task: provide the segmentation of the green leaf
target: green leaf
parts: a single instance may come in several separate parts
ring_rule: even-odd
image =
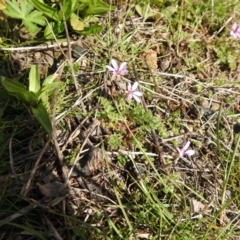
[[[33,4],[35,8],[42,12],[44,15],[57,22],[60,21],[62,21],[62,17],[61,12],[56,9],[58,8],[53,8],[37,0],[28,0],[29,2]]]
[[[41,92],[42,94],[46,92],[47,93],[52,93],[54,90],[62,85],[63,85],[63,83],[58,81],[59,82],[54,82],[44,86],[41,90]]]
[[[153,10],[151,8],[149,4],[144,4],[146,5],[141,4],[140,5],[136,5],[135,8],[138,14],[146,20],[151,20],[151,19],[156,21],[160,19],[161,18],[161,14],[160,13]]]
[[[20,19],[22,19],[23,16],[22,11],[19,6],[17,2],[15,0],[9,1],[11,0],[6,0],[7,4],[7,8],[3,11],[5,14],[13,18]],[[33,6],[31,5],[29,5],[28,9],[29,11],[33,10]],[[24,2],[23,5],[24,7]]]
[[[39,92],[39,93],[38,99],[43,101],[42,102],[46,107],[48,103],[49,95],[51,95],[52,94],[54,90],[63,84],[62,82],[55,82],[51,83],[47,85],[43,86],[43,87]]]
[[[38,107],[31,107],[32,112],[34,116],[35,116],[37,120],[46,131],[50,134],[52,131],[52,126],[49,115],[46,109],[42,103],[40,103],[36,106]]]
[[[85,35],[95,34],[99,33],[102,29],[103,27],[99,25],[93,25],[95,26],[85,27],[83,31],[79,31],[78,33]]]
[[[43,86],[53,83],[53,82],[58,76],[58,74],[54,74],[50,75],[46,78],[44,80],[42,86]]]
[[[85,12],[85,14],[86,16],[91,15],[100,15],[105,13],[109,11],[115,10],[116,8],[115,6],[111,6],[99,0],[87,0],[89,1],[84,1],[88,6]]]
[[[11,98],[13,97],[11,96],[10,96],[8,92],[7,93],[6,89],[1,89],[0,92],[0,101],[6,101],[10,99]]]
[[[84,28],[84,24],[79,18],[76,14],[73,13],[71,16],[70,21],[70,23],[73,29],[77,31],[82,31]]]
[[[118,149],[122,146],[123,142],[123,136],[120,134],[114,133],[110,135],[107,140],[108,143],[113,150],[117,150]]]
[[[77,8],[79,4],[79,0],[74,0],[68,1],[70,0],[64,0],[63,3],[63,8],[65,19],[68,20],[72,14],[73,13],[74,13]]]
[[[46,24],[42,12],[36,11],[38,10],[33,10],[34,8],[35,7],[26,0],[22,0],[20,1],[20,5],[15,1],[17,0],[6,0],[7,4],[7,7],[3,12],[7,15],[13,18],[20,19],[22,19],[22,23],[26,26],[30,34],[32,35],[36,34],[39,30],[40,28],[36,25],[40,25],[43,26]]]
[[[96,16],[87,16],[84,20],[88,23],[95,23],[99,22],[99,18]]]
[[[32,65],[30,70],[29,77],[29,91],[36,93],[40,90],[40,81],[38,67],[37,65]]]
[[[2,85],[6,90],[9,94],[10,95],[18,99],[32,104],[36,104],[37,102],[37,94],[27,91],[24,85],[16,81],[9,79],[7,79],[3,77],[1,77],[1,83]]]
[[[63,32],[64,28],[64,26],[63,22],[49,22],[49,23],[46,27],[44,31],[44,37],[47,39],[54,39],[54,37],[52,33],[53,32],[57,35],[62,32]]]

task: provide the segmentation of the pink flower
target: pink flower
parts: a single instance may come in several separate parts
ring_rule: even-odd
[[[111,65],[113,66],[106,65],[108,66],[106,66],[108,70],[112,72],[114,77],[116,76],[117,77],[122,75],[126,75],[128,73],[127,66],[127,62],[123,62],[120,66],[119,68],[117,61],[115,59],[111,59]]]
[[[177,148],[179,155],[180,158],[184,158],[182,157],[187,156],[189,157],[195,154],[195,151],[193,150],[186,150],[188,149],[190,145],[190,141],[188,141],[182,149]]]
[[[138,102],[140,102],[141,101],[139,97],[142,96],[142,93],[138,91],[137,90],[138,86],[138,82],[134,82],[134,83],[132,86],[130,82],[128,85],[128,88],[127,99],[131,100],[133,98]]]
[[[240,26],[235,22],[232,26],[232,30],[230,31],[230,35],[234,37],[232,38],[237,38],[235,39],[240,38]]]

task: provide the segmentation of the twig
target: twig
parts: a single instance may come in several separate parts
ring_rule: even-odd
[[[63,239],[58,232],[54,226],[51,222],[45,215],[44,213],[42,216],[52,233],[51,235],[55,237],[55,239],[59,240],[63,240]]]
[[[37,46],[20,47],[3,48],[0,48],[0,51],[8,51],[12,52],[14,51],[23,52],[31,50],[42,50],[58,47],[60,46],[65,47],[69,45],[67,44],[73,45],[71,44],[76,44],[77,41],[72,41],[70,42],[66,42],[62,43],[56,42],[58,43],[50,43],[48,46],[48,43],[41,44]]]
[[[64,57],[66,58],[66,56],[63,50],[62,49],[60,44],[53,31],[47,19],[46,20],[46,21],[51,32],[55,40],[57,45],[61,51]],[[68,43],[69,45],[69,42]]]
[[[223,186],[221,200],[221,204],[223,209],[222,210],[220,214],[219,220],[221,225],[224,223],[224,218],[226,214],[225,208],[223,208],[226,203],[226,196],[227,186],[229,183],[230,176],[232,172],[233,165],[236,158],[235,158],[237,154],[240,143],[240,134],[237,135],[237,137],[236,144],[233,153],[227,166],[225,175],[224,177]]]
[[[23,208],[16,213],[13,214],[7,217],[2,220],[0,220],[0,227],[1,227],[8,223],[9,222],[10,222],[22,216],[23,215],[27,215],[25,214],[31,211],[35,208],[39,206],[41,206],[41,204],[45,202],[48,199],[45,197],[44,196],[41,200],[37,201],[33,200],[34,202],[28,206]]]
[[[50,209],[45,206],[41,205],[47,200],[47,197],[43,197],[41,200],[37,201],[33,199],[32,200],[32,204],[31,204],[28,206],[23,208],[16,213],[13,214],[7,217],[2,220],[0,220],[0,227],[1,227],[10,222],[22,216],[23,215],[25,215],[34,209],[39,206],[40,207],[44,209],[46,209],[50,211]],[[58,198],[56,198],[52,200],[52,203],[54,203]],[[53,204],[52,204],[52,206],[56,206]]]
[[[94,195],[107,200],[116,205],[117,203],[108,197],[97,193],[95,192],[94,191]],[[79,194],[80,196],[82,192],[91,193],[91,191],[87,189],[84,189],[74,188],[73,191]],[[76,180],[77,180],[80,185],[82,183],[80,182],[84,180],[84,179],[76,178]],[[91,201],[92,200],[86,199],[87,201]],[[83,199],[81,198],[74,198],[77,199]]]
[[[30,205],[22,209],[18,212],[11,215],[2,220],[0,220],[0,227],[1,227],[8,223],[9,222],[10,222],[22,216],[23,215],[24,215],[32,210],[38,206],[37,204],[35,205]]]
[[[42,150],[37,150],[35,151],[21,155],[18,156],[14,158],[15,163],[17,161],[23,160],[22,159],[26,160],[24,159],[36,157],[41,151]]]
[[[162,151],[159,144],[156,132],[153,128],[151,131],[152,133],[154,145],[155,149],[158,154],[159,159],[161,164],[163,164],[165,166],[166,164],[163,157]],[[142,96],[142,104],[146,112],[148,110],[147,107],[146,103],[144,98]],[[138,82],[138,80],[137,71],[136,71],[134,63],[133,65],[132,63],[134,74]],[[141,91],[140,87],[139,88]]]
[[[14,168],[13,158],[12,149],[12,142],[13,136],[15,132],[15,129],[14,131],[11,137],[10,136],[9,147],[9,153],[10,163],[11,169],[15,179],[17,180],[17,176],[15,171]]]
[[[209,128],[206,133],[215,140],[213,142],[214,144],[217,140],[217,138],[210,130]],[[222,145],[227,151],[232,152],[234,151],[229,147],[222,141],[221,142]]]
[[[67,140],[61,149],[61,152],[65,151],[65,150],[68,145],[69,144],[78,136],[81,131],[80,130],[85,122],[89,119],[89,116],[85,117],[81,122],[82,123],[78,125],[71,134],[68,138]]]
[[[59,145],[57,140],[56,127],[56,119],[55,121],[56,113],[56,106],[58,94],[58,89],[55,89],[52,100],[51,104],[52,110],[52,117],[51,122],[53,131],[52,134],[52,140],[54,144],[57,154],[59,162],[60,165],[62,170],[64,181],[65,182],[67,182],[67,176],[68,176],[67,172],[68,172],[67,168],[64,164],[63,160],[63,156],[60,150]],[[70,42],[68,32],[66,25],[65,17],[63,11],[61,3],[59,2],[62,14],[64,20],[66,35],[67,35],[67,39],[68,45]],[[62,73],[64,65],[62,64],[57,71],[59,72],[58,75],[59,77]],[[56,38],[54,33],[50,27],[52,34],[53,35],[56,41],[57,42],[58,42],[57,38]],[[70,185],[68,183],[67,187],[70,189]],[[71,51],[71,47],[69,46],[68,46],[68,50],[70,49]],[[71,52],[70,50],[69,55],[71,58]],[[75,81],[75,86],[77,90],[77,87],[76,83]],[[73,71],[72,72],[72,73],[74,76],[76,78]],[[67,58],[65,54],[63,53],[66,59]],[[69,64],[70,66],[70,62],[68,59]]]
[[[121,154],[128,155],[141,155],[154,156],[158,156],[158,154],[146,152],[138,152],[132,151],[118,150],[118,152],[107,152],[108,155],[116,154],[117,155]]]
[[[174,74],[162,72],[153,72],[153,75],[158,75],[170,77],[181,78],[187,78],[192,79],[192,78],[182,75],[178,74]]]
[[[50,136],[48,140],[45,144],[38,157],[36,162],[35,163],[34,168],[32,170],[27,182],[23,187],[20,194],[21,194],[25,197],[29,190],[29,187],[32,180],[34,176],[40,161],[41,160],[43,155],[47,149],[48,145],[49,145],[51,137]]]
[[[228,18],[228,19],[220,29],[215,33],[214,33],[212,37],[209,38],[211,39],[218,35],[226,26],[232,19],[234,17],[232,17]]]
[[[64,118],[64,115],[75,107],[82,103],[84,99],[85,100],[88,97],[94,92],[100,88],[102,86],[98,86],[100,87],[97,87],[94,89],[88,92],[84,97],[80,96],[72,106],[68,109],[63,112],[57,116],[56,116],[55,120],[57,121],[61,119],[63,116]]]
[[[100,126],[100,122],[96,119],[95,119],[91,127],[90,127],[88,132],[86,136],[84,141],[83,142],[79,151],[71,168],[68,173],[68,177],[67,180],[70,177],[74,167],[75,166],[77,161],[79,160],[80,154],[81,154],[83,149],[87,142],[89,137],[94,130],[99,124]],[[65,184],[67,184],[66,182]]]
[[[71,60],[72,59],[71,52],[71,46],[72,45],[68,44],[68,61],[72,74],[72,75],[74,82],[76,90],[78,94],[79,97],[82,94],[80,88],[79,89],[77,81],[74,71],[73,66]],[[67,25],[63,9],[61,2],[59,2],[59,4],[61,11],[63,19],[64,26],[67,39],[67,42],[70,43],[70,39]],[[83,111],[86,111],[85,108],[86,107],[82,104]]]
[[[66,166],[64,164],[64,159],[57,140],[57,136],[56,121],[55,119],[56,115],[56,106],[58,94],[58,89],[55,89],[52,100],[51,104],[52,110],[52,118],[51,120],[53,132],[52,133],[52,140],[54,144],[57,154],[59,162],[60,165],[62,170],[64,181],[65,182],[67,182],[67,175],[68,177],[67,171],[68,171]],[[59,75],[61,75],[61,71],[64,69],[62,68]],[[68,185],[67,186],[70,190],[70,185]]]
[[[163,98],[166,99],[173,101],[177,103],[179,103],[179,100],[174,99],[170,97],[156,92],[150,89],[143,86],[140,87],[150,92],[155,94],[155,95]],[[178,95],[175,96],[180,97]]]

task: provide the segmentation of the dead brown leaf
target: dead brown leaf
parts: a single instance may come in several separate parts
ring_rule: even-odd
[[[139,57],[143,59],[144,60],[143,65],[144,68],[150,68],[152,70],[156,70],[158,68],[157,59],[157,52],[151,49],[147,49],[149,50],[144,51]]]
[[[51,182],[53,183],[42,184],[44,185],[38,184],[38,185],[40,192],[46,197],[55,198],[60,196],[64,196],[66,193],[66,191],[64,187],[63,183],[57,182]]]
[[[192,212],[192,214],[201,212],[205,209],[205,205],[193,198],[193,199],[190,200],[191,214]]]

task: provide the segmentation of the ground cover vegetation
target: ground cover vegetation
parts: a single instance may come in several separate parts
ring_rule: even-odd
[[[239,92],[240,72],[240,4],[238,0],[195,1],[120,0],[103,2],[99,0],[46,1],[34,0],[0,0],[0,7],[0,160],[0,239],[198,239],[240,239],[240,163],[239,159],[240,125],[240,96]]]

